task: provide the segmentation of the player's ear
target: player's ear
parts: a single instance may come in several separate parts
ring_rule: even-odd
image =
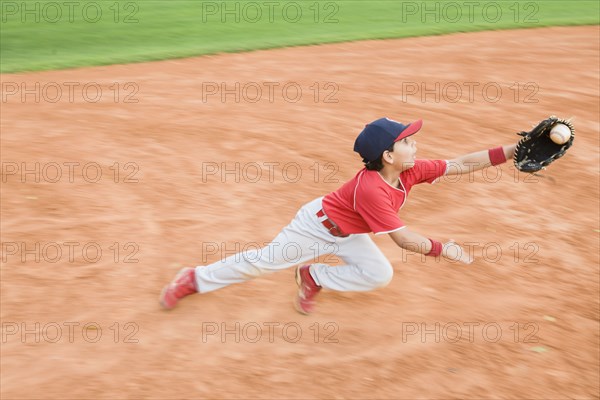
[[[390,164],[393,164],[393,156],[390,151],[387,150],[383,152],[382,157],[382,161],[386,162]]]

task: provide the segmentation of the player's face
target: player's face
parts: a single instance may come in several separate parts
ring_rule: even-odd
[[[411,137],[407,137],[395,143],[393,152],[390,153],[393,157],[393,164],[399,171],[403,171],[412,168],[414,164],[417,149],[416,145],[416,141]]]

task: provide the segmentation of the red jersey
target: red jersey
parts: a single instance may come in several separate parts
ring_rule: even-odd
[[[431,184],[439,177],[445,174],[447,169],[447,162],[443,160],[415,160],[414,166],[399,175],[399,187],[392,186],[376,171],[371,171],[364,168],[358,172],[356,176],[338,189],[324,197],[322,203],[325,214],[346,234],[353,234],[373,232],[377,234],[389,233],[406,227],[397,214],[407,200],[407,196],[413,185],[426,182]]]

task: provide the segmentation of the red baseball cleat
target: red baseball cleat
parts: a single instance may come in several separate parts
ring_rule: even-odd
[[[310,269],[310,265],[305,265],[296,268],[296,279],[299,289],[294,302],[296,310],[301,313],[307,315],[313,311],[315,303],[315,298],[322,288],[316,284],[309,271]]]
[[[160,303],[163,308],[168,309],[172,309],[177,305],[178,301],[187,296],[198,292],[196,284],[195,273],[195,268],[182,268],[177,274],[173,280],[166,286],[163,289],[160,296]]]

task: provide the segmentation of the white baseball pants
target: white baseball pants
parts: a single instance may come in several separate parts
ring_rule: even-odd
[[[330,234],[320,221],[326,217],[317,218],[316,214],[322,207],[322,196],[304,205],[298,212],[293,220],[276,237],[273,241],[264,248],[241,252],[209,265],[196,267],[195,274],[199,293],[206,293],[236,283],[242,282],[269,273],[291,267],[324,255],[332,254],[343,260],[344,266],[331,266],[324,264],[313,264],[311,274],[317,284],[326,289],[341,291],[366,291],[385,286],[392,280],[393,268],[384,255],[367,234],[353,234],[344,238],[336,237]]]

